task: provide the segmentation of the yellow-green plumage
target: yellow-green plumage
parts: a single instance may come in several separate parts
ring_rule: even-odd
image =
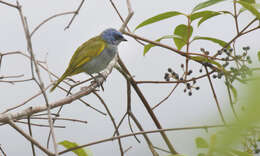
[[[103,51],[107,44],[106,43],[101,37],[102,36],[97,36],[87,41],[80,46],[75,52],[70,61],[70,63],[63,75],[59,78],[55,84],[51,89],[50,91],[53,91],[59,84],[59,83],[63,81],[66,77],[78,74],[82,72],[85,72],[83,68],[82,67],[83,65],[91,60],[95,57],[99,55]]]
[[[64,73],[58,80],[51,89],[52,92],[66,77],[75,75],[84,72],[90,75],[94,73],[98,73],[107,67],[107,66],[112,59],[113,59],[117,52],[117,47],[121,41],[127,41],[123,36],[121,33],[114,29],[110,28],[105,30],[100,34],[100,35],[93,38],[82,44],[75,52],[70,61],[69,65]]]

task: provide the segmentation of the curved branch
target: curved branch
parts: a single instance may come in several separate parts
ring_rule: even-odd
[[[73,11],[69,12],[65,12],[57,14],[54,15],[46,19],[33,29],[33,30],[30,35],[31,36],[43,25],[52,19],[57,17],[70,14],[74,14],[75,12],[76,11]]]

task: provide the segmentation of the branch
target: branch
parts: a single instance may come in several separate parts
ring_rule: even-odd
[[[4,4],[10,7],[12,7],[18,9],[19,7],[19,6],[9,3],[5,2],[1,0],[0,1],[0,3]]]
[[[54,153],[52,153],[47,149],[41,145],[33,138],[27,134],[14,123],[11,118],[8,118],[8,122],[10,126],[14,128],[16,130],[22,135],[29,141],[33,143],[35,145],[45,153],[50,156],[54,156]]]
[[[27,48],[29,53],[31,57],[31,68],[32,76],[34,80],[39,87],[42,92],[42,94],[44,98],[47,108],[48,112],[48,116],[49,120],[48,121],[49,123],[52,136],[53,143],[55,154],[55,156],[58,156],[58,152],[56,140],[54,132],[53,123],[51,118],[51,114],[49,105],[49,101],[46,93],[44,89],[45,88],[44,85],[40,72],[33,50],[31,38],[29,30],[29,27],[25,16],[23,15],[22,8],[18,1],[17,2],[18,10],[22,24],[24,30],[25,36],[27,43]],[[34,73],[33,66],[35,67],[35,71],[37,75],[38,80],[38,82],[34,76]]]
[[[76,12],[74,11],[70,11],[72,12],[67,12],[56,14],[46,19],[33,29],[33,30],[30,35],[30,36],[34,36],[32,35],[43,25],[52,19],[56,17],[57,17],[70,14],[74,14]]]
[[[227,127],[224,125],[214,125],[208,126],[204,125],[206,126],[198,126],[190,127],[176,128],[160,129],[156,130],[146,131],[139,132],[127,134],[119,136],[112,137],[108,138],[93,142],[79,146],[64,150],[64,151],[59,152],[60,156],[61,155],[68,152],[81,148],[82,148],[93,145],[110,141],[120,138],[124,138],[135,135],[141,135],[145,134],[154,133],[170,131],[188,130],[197,129],[205,129],[212,128]]]
[[[75,11],[73,16],[69,23],[64,29],[64,30],[68,29],[77,15],[78,15],[79,11],[81,8],[85,0],[82,0],[79,6],[76,11]]]
[[[152,110],[148,102],[141,91],[136,82],[133,78],[124,64],[121,60],[120,57],[118,62],[121,67],[123,70],[124,71],[125,71],[127,75],[130,75],[129,80],[129,81],[135,90],[140,99],[144,105],[148,113],[154,122],[156,126],[158,129],[162,129],[162,127],[160,123]],[[177,154],[177,153],[170,142],[170,141],[165,133],[163,132],[164,131],[160,132],[163,138],[169,149],[173,154]]]
[[[207,67],[205,65],[205,69],[208,76],[208,78],[210,85],[214,98],[217,105],[218,110],[222,121],[225,125],[226,123],[226,121],[225,120],[222,112],[217,98],[214,87],[213,88],[213,84],[210,77],[209,72]]]

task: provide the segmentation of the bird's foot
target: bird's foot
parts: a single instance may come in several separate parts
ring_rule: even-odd
[[[98,72],[98,76],[103,78],[104,80],[105,81],[106,81],[106,77],[101,73]]]
[[[99,88],[100,86],[103,92],[104,91],[103,82],[98,75],[97,77],[93,77],[94,79],[95,80],[90,83],[95,83],[96,82]],[[103,78],[103,77],[102,76],[102,78]]]

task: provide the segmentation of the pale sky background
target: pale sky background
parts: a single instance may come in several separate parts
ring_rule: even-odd
[[[59,76],[64,72],[75,49],[84,42],[109,27],[120,28],[121,22],[110,4],[108,0],[87,0],[69,30],[63,31],[71,18],[71,15],[59,17],[42,26],[33,36],[32,41],[35,54],[38,59],[43,60],[48,52],[47,59],[50,70]],[[189,97],[187,94],[183,93],[184,85],[180,85],[171,97],[162,105],[154,111],[163,127],[164,128],[175,128],[187,126],[198,126],[221,123],[208,81],[205,77],[196,83],[201,89],[193,92],[193,96]],[[120,44],[119,53],[122,59],[136,80],[163,80],[164,72],[170,67],[182,74],[180,64],[184,62],[184,58],[168,50],[160,48],[153,48],[147,55],[143,56],[143,47],[127,35],[128,42]],[[89,121],[86,125],[78,123],[57,121],[57,125],[66,125],[66,129],[55,129],[57,141],[70,140],[79,144],[83,144],[109,137],[113,135],[113,126],[108,116],[102,116],[78,101],[65,106],[62,112],[62,117],[69,117]],[[17,10],[0,4],[0,52],[17,51],[15,50],[26,51],[26,43],[23,30]],[[190,13],[193,7],[204,0],[184,0],[180,1],[166,0],[159,1],[151,0],[131,0],[132,6],[135,13],[129,24],[131,31],[142,21],[152,16],[168,11],[179,11],[185,13]],[[43,1],[21,0],[20,3],[28,20],[30,30],[34,29],[38,24],[51,15],[67,11],[75,10],[81,1],[47,0]],[[115,69],[104,84],[105,92],[100,92],[118,123],[126,110],[126,85],[125,80]],[[14,84],[0,83],[1,90],[0,99],[0,112],[12,106],[19,104],[38,92],[38,87],[31,82]],[[230,16],[223,15],[214,18],[204,23],[198,29],[194,23],[194,36],[198,35],[214,37],[229,41],[235,35],[234,22]],[[13,129],[7,125],[0,127],[0,143],[8,156],[18,155],[31,155],[31,144]],[[179,153],[193,156],[197,154],[194,141],[195,137],[207,135],[204,130],[193,130],[191,131],[181,131],[167,132],[168,136]],[[140,29],[136,33],[141,36],[154,40],[164,35],[170,35],[178,24],[186,24],[187,20],[181,15]],[[12,75],[25,74],[25,78],[30,78],[30,62],[22,56],[8,56],[3,58],[0,75]],[[152,107],[169,93],[173,85],[144,84],[139,86]],[[132,110],[142,124],[145,130],[153,130],[155,127],[144,107],[132,89]],[[138,155],[151,155],[143,138],[138,136],[142,143],[137,143],[133,137],[122,139],[124,149],[133,146],[126,154],[127,156]],[[101,155],[120,155],[117,140],[88,147],[92,152],[94,156]],[[237,41],[237,50],[250,44],[253,60],[255,60],[256,52],[260,49],[259,40],[260,30],[245,36]],[[227,101],[227,95],[223,80],[214,80],[214,84],[223,111],[226,118],[231,110]],[[45,128],[33,127],[33,136],[45,146],[49,129]],[[202,47],[213,53],[220,47],[210,43],[196,41],[191,48],[194,52]],[[102,105],[95,96],[90,95],[83,98],[91,105],[105,111]],[[66,94],[57,89],[52,93],[48,93],[49,101],[53,102],[63,98]],[[154,144],[167,149],[159,134],[149,134]],[[124,0],[114,0],[123,16],[127,16],[127,8]],[[254,18],[250,13],[244,13],[241,17],[240,28],[244,27],[246,23]],[[214,6],[215,10],[233,9],[232,2],[225,2]],[[21,109],[37,105],[44,105],[43,97],[38,97]],[[131,133],[126,120],[120,129],[121,134]],[[193,71],[192,77],[197,76],[200,66],[195,63],[191,63]],[[47,73],[42,70],[41,74],[47,87],[49,81]],[[84,74],[72,77],[76,80],[83,80],[89,77]],[[162,41],[167,44],[172,45],[172,40]],[[23,128],[27,133],[27,126],[17,124]],[[38,155],[45,155],[36,148]],[[66,156],[74,155],[69,152]],[[15,4],[13,0],[8,2]],[[39,120],[31,120],[35,123]],[[60,151],[64,148],[59,146]],[[135,131],[139,130],[134,126]],[[162,156],[168,153],[161,153]]]

